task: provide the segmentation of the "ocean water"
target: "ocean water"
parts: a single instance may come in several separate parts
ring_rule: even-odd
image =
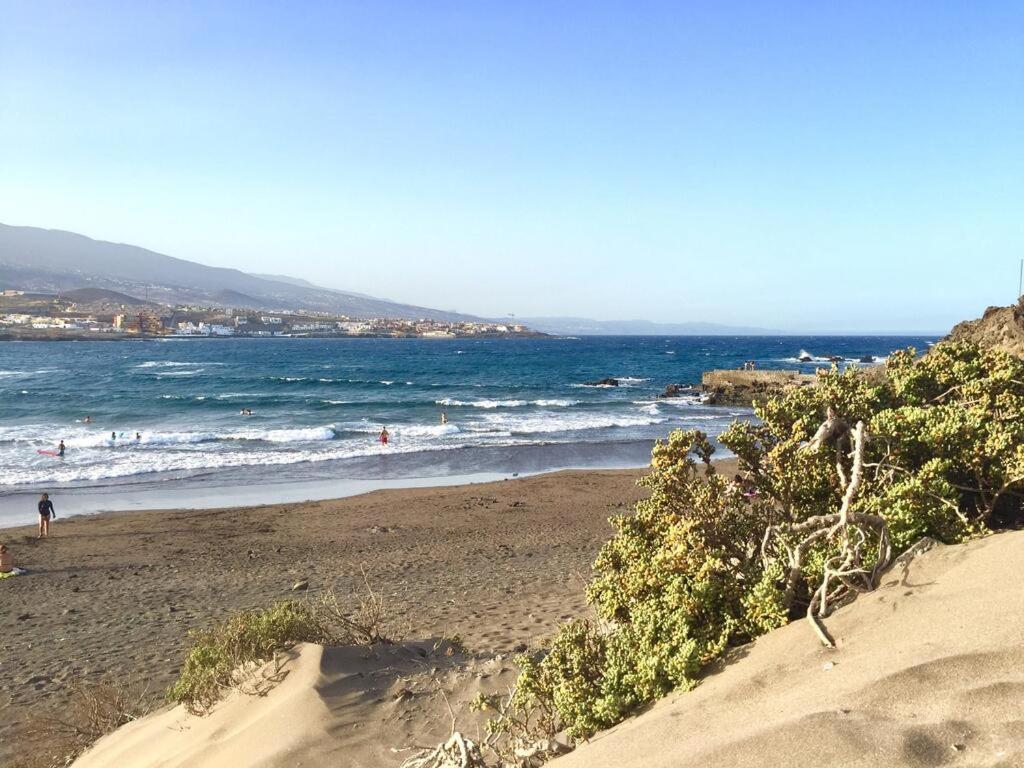
[[[935,338],[907,337],[595,337],[578,339],[495,340],[313,339],[187,339],[120,342],[0,342],[0,494],[87,487],[168,487],[288,482],[332,478],[371,479],[430,477],[486,472],[528,472],[567,467],[644,465],[653,441],[676,429],[698,427],[716,436],[732,419],[752,417],[747,409],[707,406],[693,399],[657,400],[667,383],[699,383],[702,371],[756,360],[760,368],[797,368],[811,372],[820,362],[800,365],[795,358],[805,351],[818,356],[839,355],[852,361],[867,353],[881,357],[908,344],[922,349]],[[54,449],[62,438],[68,448],[63,460],[37,452]],[[619,388],[585,386],[606,376],[619,379]],[[392,435],[389,446],[381,446],[376,437],[385,424]]]

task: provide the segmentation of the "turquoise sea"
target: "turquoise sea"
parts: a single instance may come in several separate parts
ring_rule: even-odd
[[[795,359],[804,351],[819,358],[838,354],[852,362],[867,354],[883,358],[893,349],[913,345],[922,350],[936,338],[908,337],[592,337],[577,339],[470,340],[366,339],[187,339],[110,342],[0,342],[0,494],[87,487],[165,487],[286,482],[333,478],[385,479],[461,475],[484,472],[521,473],[568,467],[644,465],[652,443],[676,428],[698,427],[716,435],[734,418],[750,418],[749,410],[702,405],[693,398],[660,401],[656,396],[668,383],[699,383],[702,371],[756,361],[759,367],[812,370],[823,362],[800,364]],[[38,453],[54,449],[62,438],[67,448],[64,459]],[[619,379],[619,387],[585,386],[606,376]],[[391,432],[391,443],[382,447],[376,438],[383,425]]]

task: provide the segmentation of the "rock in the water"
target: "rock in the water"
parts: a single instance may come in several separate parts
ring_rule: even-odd
[[[687,396],[699,397],[702,394],[701,389],[688,384],[669,384],[662,393],[658,395],[658,398],[666,399],[671,398]]]
[[[876,362],[876,358],[872,355],[865,355],[859,358],[859,362],[864,363],[872,363]]]
[[[584,386],[608,386],[615,387],[619,386],[619,380],[612,378],[605,378],[597,381],[585,382]]]
[[[805,354],[800,356],[796,359],[801,362],[807,363],[813,361],[813,357],[809,355]]]
[[[658,397],[661,398],[671,398],[678,397],[680,393],[680,386],[676,384],[668,384],[665,389]]]

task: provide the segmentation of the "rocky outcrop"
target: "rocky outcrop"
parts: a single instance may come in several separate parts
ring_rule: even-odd
[[[584,386],[602,387],[615,387],[619,386],[619,380],[612,378],[607,378],[596,381],[586,382],[585,381]]]
[[[983,347],[1001,349],[1017,356],[1024,357],[1024,299],[1016,305],[1004,307],[989,307],[980,319],[965,321],[957,324],[946,338],[955,341],[966,341],[975,343]]]
[[[815,374],[805,374],[792,370],[757,370],[753,371],[733,370],[713,370],[704,373],[702,379],[702,389],[707,397],[707,403],[715,405],[737,405],[750,406],[755,402],[781,393],[790,388],[813,385],[816,380]]]

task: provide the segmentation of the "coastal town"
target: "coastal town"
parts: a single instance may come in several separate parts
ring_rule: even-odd
[[[545,335],[513,321],[453,321],[383,317],[359,318],[317,311],[274,310],[186,305],[168,306],[140,300],[112,291],[81,289],[60,294],[35,294],[17,290],[0,290],[0,339],[45,340],[109,340],[134,338],[317,337],[422,338],[426,339],[540,337]]]

